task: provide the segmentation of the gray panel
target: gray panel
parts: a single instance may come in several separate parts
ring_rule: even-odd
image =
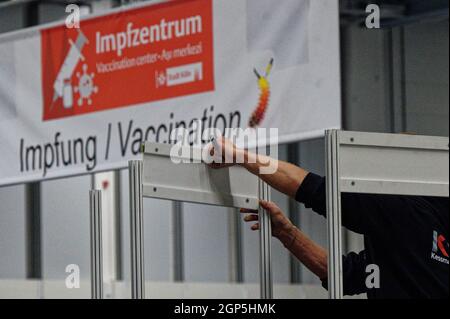
[[[0,188],[0,272],[0,278],[26,278],[26,245],[25,240],[26,236],[25,231],[25,205],[24,207],[25,198],[24,185],[8,187]]]
[[[259,282],[259,271],[258,267],[259,261],[259,237],[258,232],[250,231],[250,224],[242,222],[243,255],[244,273],[244,281],[248,283],[254,283]],[[289,283],[289,253],[278,240],[274,239],[272,242],[272,255],[273,279],[274,283]],[[276,203],[286,215],[288,212],[288,201],[285,195],[272,189],[272,201]],[[286,146],[279,146],[279,159],[286,160]]]
[[[407,107],[406,111],[407,126],[407,130],[413,132],[420,134],[448,136],[449,134],[449,46],[448,20],[436,23],[416,24],[405,27],[405,89],[407,97]]]
[[[408,128],[409,130],[423,134],[441,136],[449,136],[449,118],[443,114],[439,115],[433,115],[420,113],[416,113],[408,112],[407,116]],[[448,91],[448,85],[447,87],[447,93]]]
[[[223,207],[217,207],[204,205],[183,203],[184,229],[184,246],[185,268],[185,279],[188,283],[190,281],[211,282],[224,282],[228,281],[228,254],[227,219],[228,209]],[[258,262],[254,264],[256,271],[258,268]]]
[[[144,210],[144,236],[145,272],[146,280],[159,281],[171,281],[171,201],[144,198],[143,204]],[[121,171],[121,185],[120,189],[121,195],[121,201],[122,245],[123,249],[122,262],[124,281],[129,282],[130,278],[130,227],[129,223],[130,219],[128,169]]]
[[[243,222],[242,224],[243,252],[244,278],[244,282],[249,283],[255,283],[259,282],[259,271],[258,267],[259,263],[259,236],[257,232],[250,230],[250,226]],[[276,257],[274,256],[273,260],[275,261]],[[286,271],[288,270],[286,267]]]
[[[386,62],[385,60],[386,56],[384,51],[386,31],[380,30],[375,31],[357,26],[343,29],[343,42],[342,47],[344,53],[342,57],[343,61],[344,86],[343,95],[344,101],[343,105],[344,121],[345,129],[379,132],[388,132],[390,127],[390,115],[388,101],[389,93],[386,89],[386,82],[388,77],[385,66]]]
[[[91,176],[76,177],[42,182],[42,218],[41,222],[42,228],[42,241],[43,279],[60,279],[62,286],[67,275],[65,272],[66,266],[70,264],[77,264],[80,268],[80,278],[90,280],[90,268],[89,195],[89,191],[91,184]]]
[[[62,21],[66,18],[68,14],[65,11],[66,4],[57,4],[41,3],[38,8],[39,12],[39,23],[42,24],[57,21]]]
[[[318,139],[300,143],[300,161],[299,165],[308,171],[324,176],[325,174],[325,152],[324,139]],[[314,241],[323,247],[326,247],[327,242],[326,225],[326,219],[311,210],[301,205],[300,225],[300,229]],[[320,284],[320,280],[312,272],[302,265],[302,283],[309,284]]]
[[[274,284],[287,284],[290,282],[289,271],[289,252],[283,245],[280,241],[274,238],[272,241],[272,260],[273,278]],[[279,206],[282,211],[288,216],[288,200],[287,196],[279,192],[272,189],[272,196],[271,200]],[[277,298],[278,297],[275,293],[274,297]]]
[[[12,6],[8,8],[0,8],[0,33],[12,31],[22,28],[26,26],[26,21],[25,17],[24,6],[16,5],[17,6]]]

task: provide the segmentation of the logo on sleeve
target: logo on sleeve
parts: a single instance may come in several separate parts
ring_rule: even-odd
[[[433,243],[431,255],[431,258],[437,261],[447,264],[449,264],[449,244],[445,237],[441,234],[440,235],[437,231],[433,231]]]

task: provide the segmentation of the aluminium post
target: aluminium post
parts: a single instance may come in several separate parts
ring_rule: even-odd
[[[229,256],[230,256],[228,265],[229,271],[229,281],[235,283],[242,283],[244,278],[243,268],[242,243],[241,223],[239,211],[235,208],[228,208],[228,242]]]
[[[326,193],[328,248],[328,290],[330,299],[343,299],[343,294],[342,249],[341,220],[341,195],[339,187],[339,131],[335,130],[327,130],[325,135],[326,153]]]
[[[145,299],[145,285],[144,262],[144,255],[143,222],[143,162],[139,160],[129,161],[129,172],[130,194],[130,238],[131,270],[131,299]]]
[[[296,257],[291,254],[289,256],[290,280],[291,284],[297,284],[301,283],[302,276],[302,272],[301,265]],[[297,201],[293,198],[289,198],[288,203],[288,214],[289,218],[295,226],[301,228],[300,219],[300,207]],[[288,162],[297,165],[300,161],[300,143],[296,142],[287,145],[287,156]]]
[[[271,260],[271,220],[269,212],[268,212],[260,206],[259,209],[259,221],[260,229],[259,233],[260,237],[260,295],[261,299],[272,299],[273,297],[272,263]],[[270,188],[268,184],[259,179],[258,184],[259,194],[259,198],[266,201],[271,201]]]
[[[90,196],[90,242],[91,264],[91,299],[103,299],[103,277],[102,260],[103,256],[102,251],[102,217],[101,190],[91,190],[89,194]]]
[[[184,258],[183,235],[183,207],[182,202],[178,201],[172,201],[172,258],[173,262],[172,269],[172,277],[175,282],[184,282]]]

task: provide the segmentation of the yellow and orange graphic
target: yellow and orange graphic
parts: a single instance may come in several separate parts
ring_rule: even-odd
[[[255,128],[259,126],[263,120],[267,110],[269,104],[271,91],[270,90],[270,84],[268,78],[272,69],[274,63],[274,59],[272,58],[266,68],[264,76],[260,75],[255,67],[254,72],[258,80],[258,85],[260,92],[258,104],[251,116],[248,125],[251,128]]]

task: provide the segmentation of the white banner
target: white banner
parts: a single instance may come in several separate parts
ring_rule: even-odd
[[[146,140],[170,144],[170,132],[177,127],[192,128],[194,121],[200,121],[203,128],[279,128],[279,142],[291,142],[323,136],[324,129],[339,128],[341,123],[338,0],[333,0],[176,0],[158,4],[137,6],[82,20],[79,29],[69,29],[61,23],[17,32],[0,36],[0,185],[5,185],[127,167],[127,161],[139,155],[141,143]]]

